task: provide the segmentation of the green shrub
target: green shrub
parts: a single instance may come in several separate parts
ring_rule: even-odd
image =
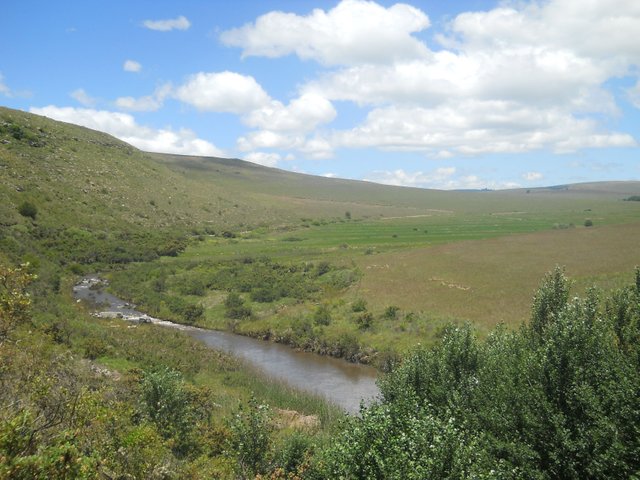
[[[355,301],[352,305],[352,311],[355,312],[362,312],[367,310],[367,303],[365,299],[361,298]]]
[[[363,312],[356,318],[356,322],[358,326],[359,329],[364,330],[365,330],[371,327],[373,323],[373,315],[369,312]]]
[[[271,442],[270,436],[273,429],[270,422],[270,410],[267,405],[259,404],[256,399],[252,397],[246,406],[241,406],[228,423],[231,434],[227,452],[229,456],[235,459],[237,472],[244,478],[253,478],[267,469],[267,456]]]
[[[31,218],[35,220],[38,212],[37,207],[32,203],[28,201],[25,201],[19,206],[18,211],[22,216]]]
[[[249,318],[252,314],[251,308],[245,305],[244,300],[240,296],[240,295],[234,292],[230,292],[224,302],[225,308],[225,317],[232,319],[242,319]]]
[[[399,312],[400,308],[396,306],[392,305],[387,307],[386,308],[383,314],[383,318],[389,320],[393,320],[397,318],[397,313]]]
[[[584,226],[586,227],[590,227],[593,226],[593,221],[590,219],[586,219],[584,222]]]
[[[323,304],[316,309],[313,316],[314,322],[317,326],[318,325],[326,326],[330,324],[332,319],[331,317],[331,313],[327,305]]]

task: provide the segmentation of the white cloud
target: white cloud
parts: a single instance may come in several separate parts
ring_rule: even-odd
[[[334,154],[333,147],[329,141],[320,137],[317,137],[306,140],[302,146],[297,149],[308,158],[319,160],[332,158]]]
[[[174,19],[154,20],[145,20],[143,23],[144,27],[152,30],[161,31],[182,30],[186,30],[190,28],[191,24],[187,18],[183,16],[180,16]]]
[[[331,103],[323,97],[315,94],[305,94],[293,100],[286,106],[279,101],[273,100],[267,104],[247,114],[244,121],[248,126],[274,131],[291,131],[300,132],[311,131],[319,125],[330,122],[335,118],[336,112]]]
[[[90,107],[96,105],[96,99],[92,97],[83,89],[76,89],[69,95],[84,106]]]
[[[118,107],[125,110],[138,111],[156,111],[162,107],[166,98],[172,93],[173,89],[171,84],[164,84],[156,89],[152,95],[145,96],[137,98],[131,97],[119,97],[115,102]]]
[[[638,146],[630,134],[606,131],[602,126],[600,114],[615,116],[622,114],[607,82],[617,77],[633,74],[640,65],[640,42],[635,41],[640,27],[640,3],[617,0],[610,2],[567,0],[552,0],[544,3],[504,2],[500,7],[484,12],[465,12],[452,20],[448,35],[438,36],[442,48],[432,51],[425,42],[420,55],[391,59],[385,62],[363,62],[330,71],[300,87],[303,94],[314,93],[330,101],[351,101],[366,107],[375,107],[361,125],[330,137],[333,146],[376,147],[428,151],[430,156],[440,158],[460,153],[469,155],[493,152],[522,152],[542,148],[565,152],[587,148]],[[636,106],[640,104],[640,83],[628,91],[629,98]]]
[[[247,76],[232,72],[225,71],[217,73],[209,73],[201,72],[190,76],[185,83],[175,91],[176,98],[195,107],[200,110],[205,111],[227,112],[239,114],[247,113],[265,106],[270,102],[270,98],[252,76]]]
[[[640,109],[640,81],[639,79],[635,86],[631,88],[627,91],[629,98],[631,102],[636,108]]]
[[[372,110],[362,124],[350,130],[335,132],[331,138],[332,147],[361,148],[374,147],[394,150],[423,151],[436,155],[444,149],[448,154],[475,155],[487,153],[519,153],[548,148],[560,153],[565,153],[588,147],[603,147],[638,146],[632,135],[622,133],[603,133],[598,131],[596,121],[575,117],[562,109],[550,108],[540,108],[502,101],[486,101],[466,100],[433,108],[407,107],[387,107]]]
[[[274,11],[261,16],[253,23],[221,33],[221,41],[227,45],[243,48],[243,56],[255,56],[278,57],[294,53],[303,59],[312,59],[327,65],[388,62],[396,59],[420,57],[426,53],[425,45],[411,35],[427,28],[430,23],[427,15],[415,7],[399,3],[387,8],[371,1],[357,0],[344,0],[331,10],[314,9],[308,16]]]
[[[640,3],[623,0],[592,1],[586,2],[579,0],[553,0],[545,3],[534,2],[517,4],[513,8],[507,5],[485,12],[469,12],[461,14],[452,22],[452,31],[467,45],[473,46],[477,49],[486,49],[537,45],[557,50],[567,49],[580,56],[604,61],[620,65],[624,68],[625,63],[637,63],[640,59],[640,45],[637,41],[637,33],[640,29]]]
[[[536,181],[540,180],[544,178],[543,174],[539,172],[535,172],[531,171],[533,172],[527,172],[522,175],[522,178],[527,181]]]
[[[4,83],[4,77],[1,72],[0,75],[0,93],[8,97],[12,97],[12,93],[10,88]]]
[[[238,138],[237,143],[238,148],[242,151],[248,151],[267,148],[272,149],[280,149],[285,150],[299,148],[304,144],[304,136],[297,136],[275,132],[267,130],[248,132],[247,134]]]
[[[32,107],[30,111],[36,114],[43,115],[57,120],[80,125],[97,130],[108,133],[144,151],[193,155],[212,156],[224,156],[224,153],[208,141],[198,138],[193,131],[186,129],[174,130],[170,128],[156,129],[137,124],[134,117],[130,114],[100,110],[66,107],[50,106],[39,108]]]
[[[142,66],[139,62],[132,60],[129,59],[124,62],[123,66],[123,70],[129,72],[137,73],[141,71],[142,70]]]
[[[274,100],[244,116],[243,120],[245,124],[260,129],[248,133],[237,140],[238,149],[245,151],[264,148],[297,149],[309,158],[319,159],[332,157],[333,149],[325,139],[314,138],[306,139],[306,134],[314,130],[318,125],[330,122],[335,118],[336,112],[331,103],[322,97],[314,94],[306,94],[293,100],[286,106],[280,102]]]
[[[279,154],[275,153],[261,152],[252,152],[244,156],[244,159],[250,162],[258,164],[269,167],[276,167],[277,163],[283,158]]]
[[[456,167],[441,167],[429,172],[424,172],[420,171],[412,172],[406,172],[402,169],[398,169],[393,171],[376,171],[371,173],[368,177],[362,180],[390,185],[422,188],[443,189],[447,190],[456,189],[482,189],[486,188],[493,189],[516,188],[520,186],[517,182],[499,182],[489,181],[482,179],[476,175],[462,175],[456,176],[457,172]]]

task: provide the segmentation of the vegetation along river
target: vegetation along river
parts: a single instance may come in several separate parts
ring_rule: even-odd
[[[373,399],[379,392],[376,383],[376,370],[371,367],[349,363],[343,360],[294,350],[287,346],[220,331],[216,331],[187,326],[150,317],[113,295],[103,290],[104,284],[96,275],[84,277],[73,289],[74,299],[90,302],[98,308],[97,316],[105,318],[120,317],[133,321],[141,321],[181,330],[199,339],[212,348],[224,351],[244,360],[263,371],[268,376],[285,381],[293,387],[321,395],[351,413],[358,413],[360,402]]]

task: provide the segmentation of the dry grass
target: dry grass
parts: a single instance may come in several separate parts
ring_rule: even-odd
[[[566,266],[566,273],[576,281],[574,291],[578,292],[591,285],[609,288],[631,281],[634,266],[640,264],[640,223],[622,225],[558,230],[419,248],[406,251],[359,258],[358,263],[364,275],[353,294],[367,299],[372,307],[380,309],[393,303],[405,310],[426,312],[435,316],[470,320],[485,330],[499,323],[517,324],[528,317],[532,296],[544,275],[556,265]]]

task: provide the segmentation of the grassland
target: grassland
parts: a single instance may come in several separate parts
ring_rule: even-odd
[[[484,192],[477,195],[468,212],[462,203],[454,210],[434,209],[422,214],[350,220],[342,217],[322,222],[303,217],[301,226],[268,230],[256,229],[232,239],[204,238],[190,245],[180,257],[162,259],[162,269],[174,271],[175,285],[189,282],[181,273],[198,267],[212,273],[224,262],[244,262],[265,257],[282,264],[327,262],[351,272],[354,280],[340,289],[323,282],[321,295],[305,300],[282,299],[271,302],[251,302],[248,289],[243,295],[255,312],[251,318],[231,322],[226,318],[223,303],[227,292],[213,287],[186,299],[205,306],[206,314],[199,325],[282,341],[301,348],[380,364],[386,362],[388,354],[396,355],[419,343],[431,343],[448,322],[471,322],[483,333],[500,323],[516,326],[528,318],[531,297],[543,275],[557,265],[566,266],[568,274],[576,279],[575,292],[593,285],[608,289],[629,281],[634,265],[640,264],[640,253],[636,246],[640,227],[638,206],[620,199],[630,186],[601,185],[599,190],[591,186],[581,186],[572,191],[552,189],[535,193],[517,192]],[[328,325],[314,325],[314,315],[321,304],[329,308],[331,319]],[[358,301],[366,303],[366,310],[373,318],[362,325],[362,311],[354,312],[353,307]],[[391,305],[399,310],[392,316],[384,314]],[[591,219],[595,226],[584,227],[585,219]],[[180,291],[168,289],[170,295],[180,295]],[[144,302],[144,296],[132,299]],[[119,291],[126,294],[127,286]]]

